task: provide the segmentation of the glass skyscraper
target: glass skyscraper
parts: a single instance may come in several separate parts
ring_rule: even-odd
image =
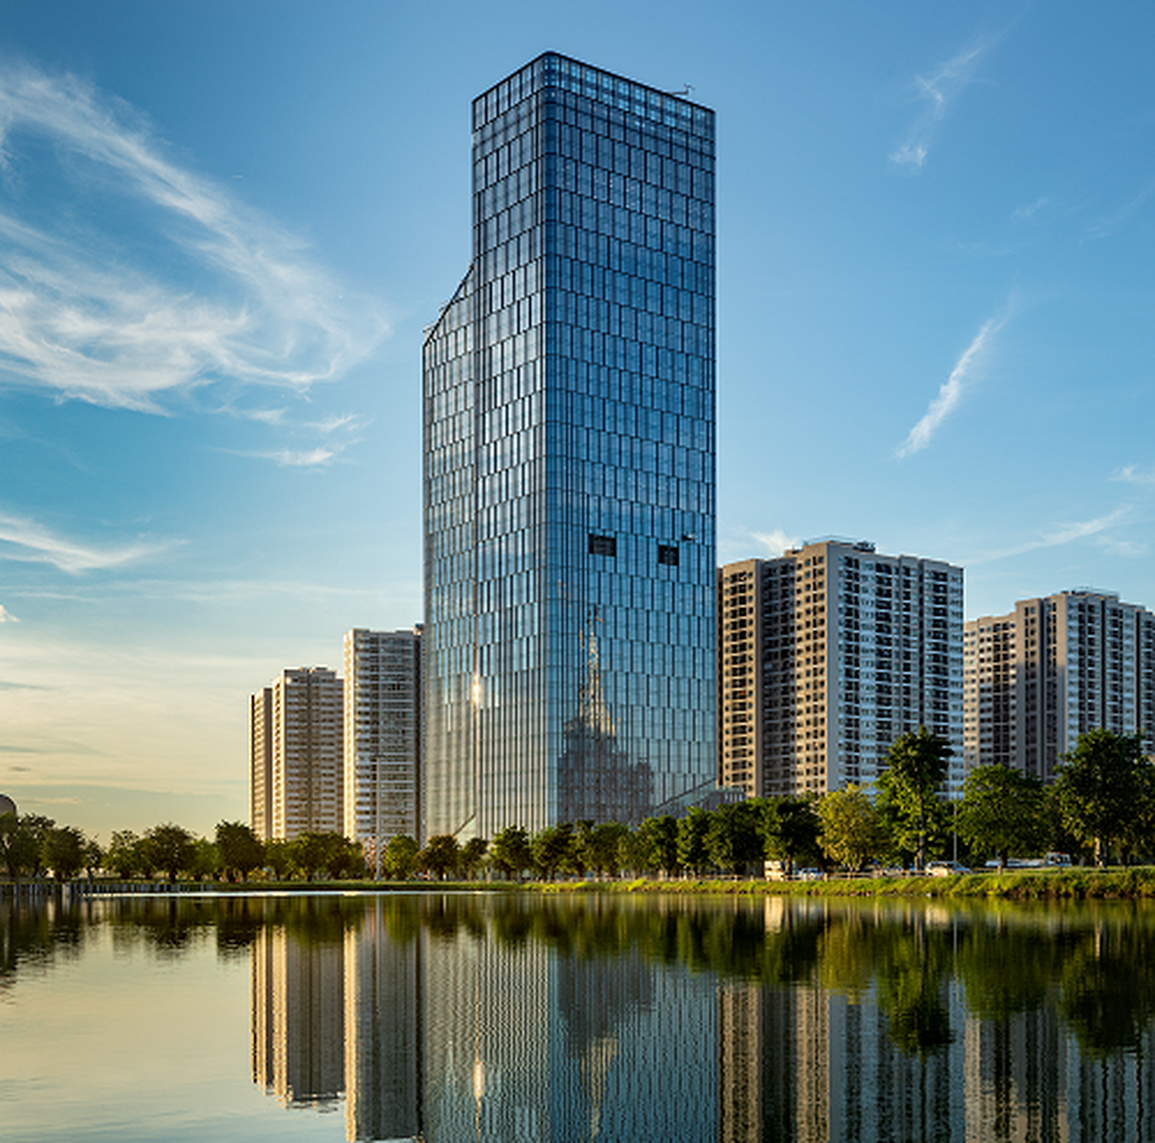
[[[508,824],[536,830],[557,822],[587,819],[628,823],[693,802],[713,786],[715,769],[715,613],[714,115],[708,108],[548,52],[480,96],[473,104],[473,251],[469,272],[424,338],[425,696],[424,833],[490,837]]]

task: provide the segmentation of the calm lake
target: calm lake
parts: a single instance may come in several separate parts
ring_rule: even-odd
[[[570,1141],[1113,1140],[1155,1140],[1155,909],[1135,905],[946,907],[938,903],[845,903],[614,895],[426,894],[164,896],[0,905],[0,1138],[7,1140],[279,1140]]]

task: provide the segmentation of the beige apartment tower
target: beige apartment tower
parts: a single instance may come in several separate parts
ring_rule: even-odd
[[[331,669],[317,667],[284,670],[272,684],[250,698],[250,824],[259,839],[293,839],[305,832],[343,832],[343,791],[342,682]]]
[[[388,632],[352,629],[344,636],[344,825],[346,836],[362,844],[368,861],[378,869],[381,850],[394,836],[405,835],[418,839],[421,726],[421,628]]]
[[[755,559],[724,565],[718,574],[718,697],[719,784],[743,787],[748,796],[775,796],[826,792],[850,783],[871,784],[881,771],[888,748],[901,734],[924,727],[950,742],[953,752],[949,784],[953,792],[961,784],[963,736],[963,569],[938,560],[877,554],[872,543],[828,540],[804,545],[777,559]]]
[[[1087,588],[1017,602],[1012,613],[969,620],[964,627],[965,768],[998,763],[1049,782],[1054,778],[1063,755],[1075,748],[1079,735],[1098,727],[1124,734],[1144,731],[1147,751],[1155,750],[1155,616],[1142,606],[1120,602],[1118,594]]]

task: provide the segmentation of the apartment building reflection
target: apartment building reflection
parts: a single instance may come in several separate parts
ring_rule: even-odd
[[[344,1089],[344,952],[340,941],[301,941],[280,926],[259,929],[251,950],[252,1028],[252,1079],[286,1105],[334,1109]]]
[[[966,1054],[964,1081],[968,1109],[966,1143],[1018,1143],[1036,1139],[1062,1141],[1072,1138],[1068,1126],[1068,1058],[1066,1044],[1055,1009],[1049,1007],[1015,1014],[995,1022],[968,1017],[965,1030]]]
[[[347,927],[344,938],[345,1002],[344,1082],[347,1136],[348,1140],[399,1140],[417,1137],[422,1129],[420,1108],[422,1063],[420,1014],[422,997],[421,944],[415,932],[386,923],[398,914],[377,897],[357,925]]]

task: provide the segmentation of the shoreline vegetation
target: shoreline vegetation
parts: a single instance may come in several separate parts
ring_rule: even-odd
[[[927,875],[832,877],[826,880],[794,881],[743,879],[688,879],[553,883],[537,886],[547,892],[598,890],[633,893],[683,893],[820,898],[957,898],[1035,901],[1046,900],[1134,900],[1155,898],[1155,865],[1105,870],[1086,868],[1046,871],[1038,870],[959,874],[943,877]]]
[[[499,879],[518,886],[529,873],[543,885],[589,884],[642,891],[782,894],[791,896],[989,898],[1019,899],[1155,897],[1155,866],[1142,866],[1155,858],[1155,761],[1143,754],[1141,736],[1094,730],[1082,735],[1051,786],[1000,765],[978,766],[967,775],[960,800],[946,798],[950,744],[921,728],[895,739],[872,791],[853,784],[827,793],[723,800],[712,808],[692,805],[679,816],[667,812],[645,817],[635,825],[587,819],[545,825],[534,832],[513,823],[496,830],[492,838],[434,834],[421,843],[407,834],[358,840],[332,830],[261,840],[245,822],[218,822],[212,841],[169,821],[144,831],[114,830],[107,849],[76,828],[37,814],[18,816],[10,799],[0,817],[0,866],[14,880],[52,875],[62,884],[89,875],[74,891],[83,895],[94,882],[136,882],[127,892],[153,892],[148,880],[164,873],[169,883],[270,880],[279,885],[364,884],[376,871],[395,882],[443,885]],[[761,880],[760,873],[794,869],[806,874],[803,883]],[[1083,865],[1069,868],[1069,855],[1094,860],[1094,875]],[[882,875],[866,878],[831,872],[874,869]],[[982,863],[998,866],[998,873],[968,874]],[[936,876],[900,876],[903,869],[928,870]]]
[[[261,880],[230,882],[98,879],[67,882],[72,893],[81,896],[112,893],[151,895],[164,893],[238,895],[321,893],[440,893],[445,892],[559,894],[647,894],[854,899],[881,898],[979,899],[1021,901],[1107,900],[1133,901],[1155,898],[1155,866],[1105,869],[1080,867],[1057,870],[1025,870],[932,876],[928,875],[833,877],[821,880],[793,881],[751,878],[670,878],[574,879],[558,881],[502,880],[445,881],[418,879],[400,881],[346,880]],[[21,892],[44,892],[65,887],[48,879],[18,882]],[[0,892],[11,892],[17,883],[0,878]]]

